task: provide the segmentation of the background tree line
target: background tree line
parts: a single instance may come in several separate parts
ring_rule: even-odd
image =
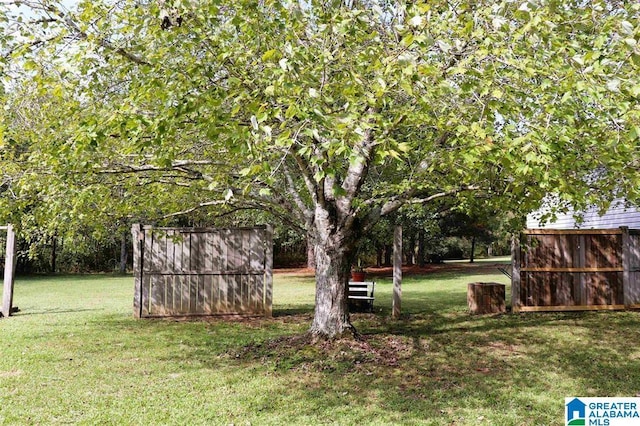
[[[436,215],[414,210],[413,214],[400,215],[393,221],[381,221],[365,239],[359,251],[362,267],[376,267],[391,266],[393,228],[395,223],[403,226],[403,264],[423,266],[430,263],[439,263],[447,259],[468,259],[472,261],[477,257],[508,255],[510,251],[510,232],[507,223],[496,219],[483,221],[459,212]],[[17,273],[78,273],[103,272],[124,274],[132,268],[132,239],[129,227],[114,225],[109,233],[89,228],[68,230],[62,229],[49,232],[44,228],[34,228],[20,234],[17,242],[18,258]],[[309,244],[305,234],[292,229],[284,223],[274,225],[274,266],[278,268],[313,266],[313,254],[308,251]],[[251,226],[269,218],[238,216],[208,224],[190,221],[186,218],[163,225],[188,226]]]

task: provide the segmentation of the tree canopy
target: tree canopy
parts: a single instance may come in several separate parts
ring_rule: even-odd
[[[409,204],[425,204],[449,196],[461,210],[472,210],[476,203],[496,203],[520,214],[535,209],[549,192],[579,208],[595,203],[604,204],[620,195],[638,202],[640,185],[638,148],[640,135],[638,66],[640,62],[638,4],[621,1],[482,1],[436,2],[239,0],[146,2],[141,0],[81,1],[73,11],[51,0],[27,0],[18,2],[31,11],[18,19],[19,9],[2,6],[5,109],[1,127],[0,160],[3,164],[2,209],[21,214],[38,212],[52,220],[65,212],[72,221],[84,216],[100,222],[111,216],[153,220],[202,207],[262,209],[307,232],[316,246],[317,284],[316,309],[312,333],[330,337],[351,329],[344,289],[357,244],[378,220]]]

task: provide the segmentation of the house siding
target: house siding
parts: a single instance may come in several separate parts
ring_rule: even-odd
[[[616,200],[612,204],[608,211],[603,215],[599,214],[596,208],[589,209],[583,215],[583,221],[578,224],[572,211],[562,214],[558,214],[556,222],[550,223],[545,223],[540,221],[540,217],[549,209],[542,209],[527,216],[526,225],[528,229],[609,229],[618,228],[624,226],[634,229],[640,229],[640,212],[637,208],[625,206],[624,200]]]

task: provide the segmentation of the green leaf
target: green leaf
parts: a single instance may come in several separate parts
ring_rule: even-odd
[[[402,142],[397,145],[399,151],[403,152],[401,153],[406,153],[410,151],[411,150],[411,146],[409,143],[405,142]]]
[[[277,50],[276,49],[272,49],[267,51],[262,55],[262,58],[261,58],[263,62],[267,62],[269,60],[274,57],[277,52]]]
[[[405,79],[404,79],[400,81],[400,86],[409,96],[413,96],[414,94],[413,88],[410,82]]]
[[[407,33],[402,39],[400,43],[404,46],[407,47],[411,46],[414,40],[414,36],[413,33]]]
[[[295,117],[298,111],[297,106],[293,103],[291,103],[288,107],[285,113],[285,118],[288,119]]]

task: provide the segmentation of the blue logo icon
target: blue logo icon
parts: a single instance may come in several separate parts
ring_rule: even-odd
[[[584,426],[586,423],[586,404],[579,399],[575,398],[566,404],[566,426]]]

